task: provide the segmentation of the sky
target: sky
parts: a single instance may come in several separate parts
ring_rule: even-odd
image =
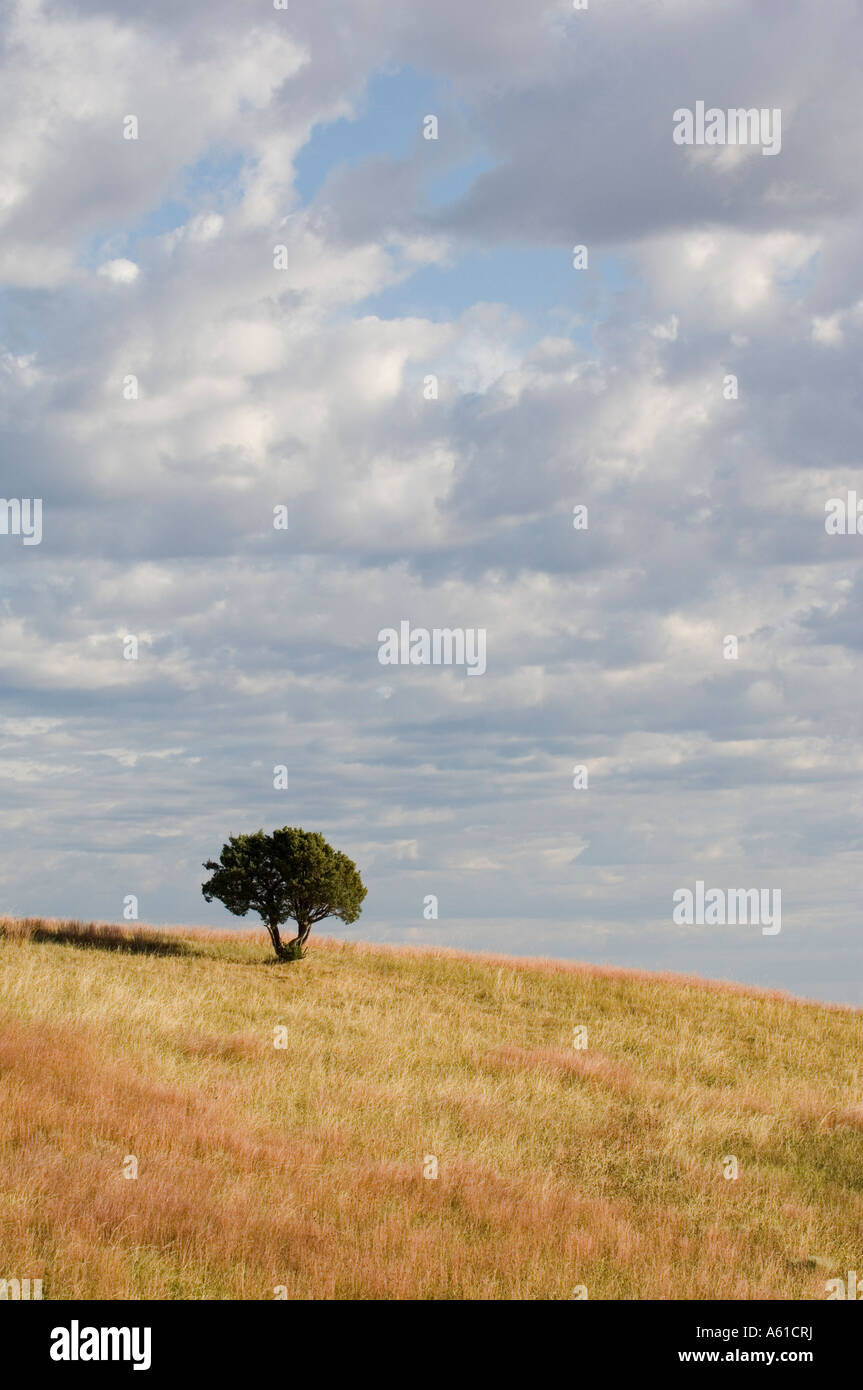
[[[0,475],[4,500],[41,500],[41,537],[0,533],[0,907],[4,913],[122,921],[134,897],[140,922],[251,926],[201,898],[202,866],[231,834],[289,824],[317,830],[356,861],[369,891],[358,923],[321,926],[342,939],[453,947],[703,974],[861,1006],[863,535],[827,532],[827,505],[863,488],[861,192],[861,0],[588,0],[434,0],[270,1],[8,0],[0,16]],[[485,633],[486,667],[380,664],[381,632],[402,624]],[[781,146],[678,143],[676,111],[705,108],[781,111]],[[674,920],[675,893],[707,889],[781,893],[781,927]]]

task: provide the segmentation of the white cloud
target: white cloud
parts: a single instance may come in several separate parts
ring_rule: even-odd
[[[8,24],[17,62],[5,68],[0,265],[13,291],[0,368],[7,492],[44,498],[44,543],[26,550],[0,535],[9,572],[0,619],[10,717],[0,729],[8,801],[9,907],[115,917],[124,893],[146,884],[151,916],[217,920],[199,897],[198,864],[229,831],[296,818],[320,828],[361,862],[372,888],[360,932],[391,936],[419,919],[422,892],[438,893],[454,945],[487,932],[499,947],[526,951],[522,922],[544,923],[550,949],[688,968],[666,936],[672,890],[708,859],[718,875],[775,875],[791,914],[844,932],[830,970],[836,978],[857,917],[860,588],[854,538],[825,537],[823,500],[858,484],[859,175],[842,156],[849,91],[833,16],[800,12],[781,32],[737,5],[595,7],[587,42],[555,3],[356,4],[335,31],[325,9],[294,7],[287,19],[216,0],[205,12],[158,3],[126,10],[94,2],[75,11],[20,4]],[[388,64],[420,62],[471,116],[443,122],[454,163],[481,144],[494,167],[451,205],[428,206],[416,150],[389,111],[386,138],[407,155],[370,150],[302,205],[294,165],[317,122],[363,111],[363,84]],[[742,84],[797,109],[822,98],[819,132],[792,121],[779,158],[696,165],[673,159],[667,91],[685,55],[702,90]],[[405,618],[417,625],[487,628],[488,674],[379,665],[376,632]],[[590,243],[590,278],[554,278],[576,237]],[[746,965],[717,942],[711,969],[741,975]],[[292,801],[279,801],[269,769],[288,765]],[[804,978],[801,956],[786,956],[784,984]],[[726,632],[741,636],[740,660],[722,660]],[[139,140],[122,141],[122,117],[139,114]],[[573,763],[589,766],[590,790],[572,789]],[[123,634],[139,636],[139,661],[123,660]],[[589,505],[589,529],[573,531],[572,506]],[[274,244],[288,246],[288,271],[273,269]],[[289,505],[289,530],[271,525],[277,503]],[[739,400],[723,398],[726,373],[739,376]]]
[[[99,267],[98,274],[110,280],[116,284],[132,284],[139,276],[139,266],[126,258],[119,258],[104,263]]]

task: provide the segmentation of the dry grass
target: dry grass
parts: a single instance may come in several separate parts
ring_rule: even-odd
[[[825,1280],[861,1268],[863,1219],[863,1012],[681,978],[437,951],[397,950],[321,940],[299,966],[270,963],[264,935],[6,920],[0,933],[0,1277],[42,1278],[46,1298],[269,1298],[283,1285],[291,1298],[567,1298],[582,1284],[593,1298],[823,1298]],[[570,1046],[575,1025],[588,1027],[588,1051]],[[723,1157],[739,1158],[738,1181],[723,1178]],[[438,1179],[423,1178],[425,1155],[439,1159]],[[122,1176],[127,1154],[138,1157],[138,1179]],[[288,1050],[274,1047],[274,1027],[287,1027]]]

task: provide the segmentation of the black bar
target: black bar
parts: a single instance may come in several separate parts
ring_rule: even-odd
[[[8,1302],[0,1308],[4,1362],[55,1378],[133,1375],[136,1379],[194,1372],[217,1377],[217,1385],[236,1375],[293,1375],[310,1354],[331,1372],[334,1358],[343,1359],[352,1380],[379,1361],[386,1380],[401,1366],[400,1380],[417,1376],[420,1387],[431,1386],[430,1377],[475,1367],[488,1373],[490,1363],[526,1355],[550,1369],[549,1356],[564,1354],[571,1373],[558,1372],[554,1378],[562,1387],[587,1373],[591,1356],[599,1356],[603,1374],[680,1371],[685,1375],[711,1365],[729,1370],[757,1367],[766,1373],[797,1365],[823,1376],[854,1364],[862,1333],[859,1312],[836,1301],[705,1302],[605,1301],[486,1303],[317,1303],[290,1304],[274,1302]],[[103,1349],[102,1329],[118,1329],[118,1338],[106,1334],[104,1350],[128,1359],[54,1360],[50,1352]],[[403,1351],[395,1357],[396,1338],[415,1335],[408,1365]]]

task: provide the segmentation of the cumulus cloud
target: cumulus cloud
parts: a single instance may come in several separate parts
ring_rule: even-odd
[[[106,262],[99,267],[98,274],[107,278],[116,284],[131,284],[138,278],[139,268],[134,262],[124,258],[118,258]]]
[[[219,0],[202,12],[149,0],[131,9],[103,0],[63,6],[20,0],[4,14],[0,270],[5,285],[0,384],[6,495],[44,500],[42,544],[0,535],[6,717],[0,727],[5,910],[117,918],[129,892],[150,920],[224,921],[199,895],[200,865],[231,831],[290,822],[322,829],[365,867],[371,891],[354,935],[542,952],[717,974],[857,1000],[852,973],[858,852],[859,537],[825,534],[824,502],[861,486],[859,164],[850,114],[858,100],[844,57],[860,34],[856,5],[624,4],[575,13],[557,3],[358,1],[339,25],[324,6],[269,11]],[[696,880],[783,889],[781,936],[674,932],[670,896]],[[672,111],[701,99],[718,106],[782,107],[783,151],[769,160],[673,144]],[[377,632],[405,618],[417,626],[487,629],[488,672],[378,664]],[[374,108],[375,81],[406,72],[407,105]],[[421,136],[430,101],[441,117],[437,146]],[[435,195],[434,179],[462,169],[464,186]],[[423,922],[425,894],[439,896],[440,920]],[[303,160],[316,166],[315,192],[302,193]],[[273,789],[273,765],[289,766],[289,790]],[[589,247],[588,269],[572,268],[573,245]],[[589,788],[573,788],[573,765],[589,768]]]

